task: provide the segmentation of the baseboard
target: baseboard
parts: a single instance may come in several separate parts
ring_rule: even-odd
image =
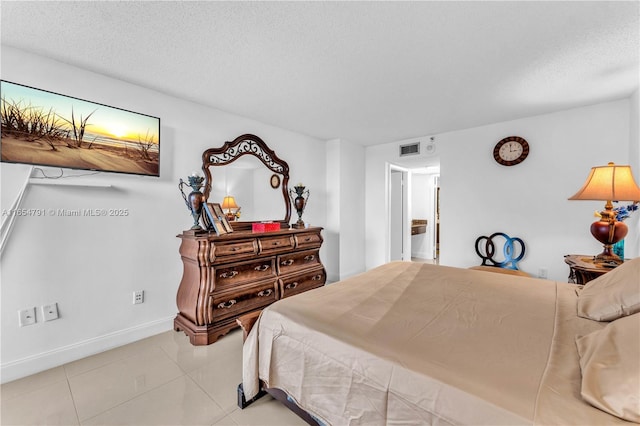
[[[334,275],[329,275],[327,272],[326,284],[330,284],[339,281],[340,279],[339,277]]]
[[[173,317],[164,318],[79,342],[17,360],[0,364],[0,383],[5,383],[53,368],[89,356],[152,336],[173,329]]]

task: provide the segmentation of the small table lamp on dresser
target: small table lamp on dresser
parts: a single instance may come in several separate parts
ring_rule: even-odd
[[[606,201],[605,210],[600,212],[600,219],[591,224],[591,232],[594,237],[603,244],[604,248],[603,252],[595,256],[594,262],[612,265],[623,263],[622,259],[612,251],[613,245],[621,240],[626,236],[628,229],[624,223],[617,220],[612,201],[629,201],[636,202],[640,201],[640,189],[636,183],[630,165],[616,165],[611,162],[606,166],[593,167],[586,181],[581,189],[568,200],[587,200]]]

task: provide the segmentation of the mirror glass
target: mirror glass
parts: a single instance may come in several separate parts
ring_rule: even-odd
[[[279,186],[274,189],[271,185],[271,178],[274,172],[269,169],[257,158],[251,155],[244,155],[233,162],[222,166],[210,167],[212,187],[208,200],[209,202],[222,204],[225,196],[233,196],[240,209],[240,216],[236,221],[247,222],[278,220],[282,220],[284,213],[282,190],[282,176],[279,175]],[[223,209],[226,213],[228,209]]]

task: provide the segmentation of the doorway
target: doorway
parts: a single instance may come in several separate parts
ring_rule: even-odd
[[[439,228],[438,211],[439,205],[437,188],[439,184],[439,166],[428,166],[409,169],[411,181],[409,192],[410,204],[409,220],[412,224],[411,235],[411,243],[410,248],[412,261],[436,263],[439,257]]]
[[[386,196],[387,208],[388,231],[386,261],[418,261],[432,263],[438,263],[440,258],[440,190],[440,165],[405,167],[394,164],[387,163],[387,192]],[[417,223],[427,220],[427,226],[426,233],[412,235],[412,222],[415,218]]]

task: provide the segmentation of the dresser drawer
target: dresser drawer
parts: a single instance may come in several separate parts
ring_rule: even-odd
[[[251,285],[243,286],[231,291],[217,293],[210,296],[210,305],[213,312],[212,319],[216,321],[240,315],[246,312],[262,308],[274,302],[278,299],[278,289],[276,280],[264,282],[260,284],[252,283]]]
[[[281,288],[280,290],[281,298],[283,298],[307,291],[322,286],[326,281],[326,274],[323,268],[314,271],[310,271],[303,274],[295,275],[284,278],[281,281]]]
[[[319,233],[315,232],[311,232],[307,233],[296,234],[294,238],[295,238],[296,246],[297,248],[314,247],[319,247],[323,241]]]
[[[266,237],[260,238],[258,243],[259,247],[260,254],[268,253],[272,253],[286,251],[294,249],[294,239],[290,236],[278,236],[276,237]]]
[[[321,265],[319,257],[319,250],[308,250],[305,251],[290,253],[278,256],[277,261],[278,274],[281,275],[295,272],[302,269],[307,269]]]
[[[252,281],[257,281],[271,277],[275,277],[276,273],[275,256],[262,259],[216,266],[212,268],[214,276],[214,285],[211,291],[222,291],[226,289],[235,287],[244,283]]]
[[[249,255],[256,254],[258,250],[257,244],[255,239],[251,239],[245,241],[222,243],[215,243],[212,247],[210,255],[210,260],[213,264],[217,259],[219,263],[221,259],[228,256]]]

